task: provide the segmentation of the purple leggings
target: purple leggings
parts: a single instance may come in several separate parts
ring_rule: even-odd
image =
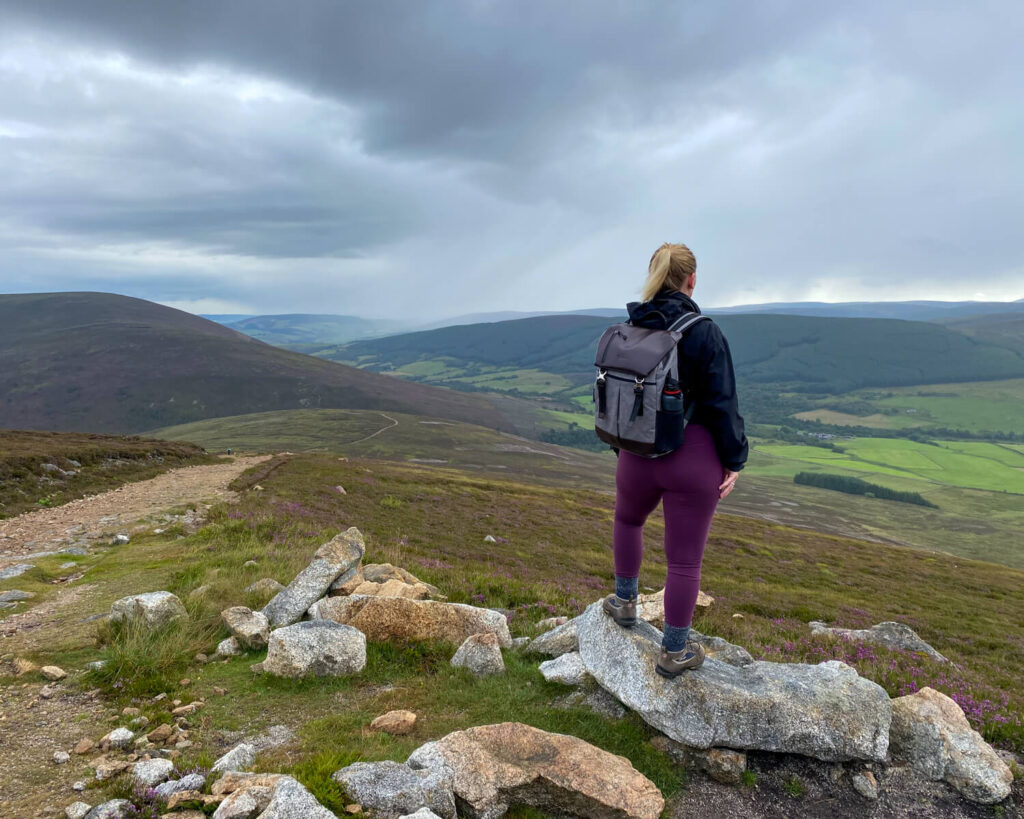
[[[668,568],[664,599],[666,624],[678,627],[690,626],[699,589],[702,558],[713,515],[719,499],[718,487],[723,478],[723,468],[710,433],[702,426],[691,424],[686,427],[684,446],[669,455],[656,459],[648,459],[623,451],[619,455],[616,476],[617,489],[613,539],[615,574],[622,577],[638,577],[642,556],[642,531],[644,522],[662,499],[665,518],[665,549]]]

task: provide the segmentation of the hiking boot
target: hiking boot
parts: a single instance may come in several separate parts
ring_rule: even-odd
[[[671,679],[676,677],[686,670],[698,669],[705,661],[705,650],[701,643],[688,640],[683,649],[678,651],[670,652],[663,647],[656,668],[656,672],[663,677]]]
[[[614,594],[605,598],[602,605],[603,610],[613,618],[618,625],[627,628],[633,627],[637,621],[637,599],[634,597],[626,601]]]

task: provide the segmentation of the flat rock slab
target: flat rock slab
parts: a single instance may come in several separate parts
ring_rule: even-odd
[[[530,641],[526,648],[526,652],[556,657],[578,650],[577,623],[578,618],[574,618],[553,629],[542,634]]]
[[[456,809],[450,778],[445,771],[413,770],[409,765],[391,761],[371,763],[356,763],[336,772],[332,778],[344,787],[347,795],[381,819],[396,819],[426,806],[445,819],[456,819]]]
[[[907,762],[919,773],[929,779],[947,781],[969,800],[985,804],[999,803],[1010,794],[1013,773],[993,749],[970,725],[960,706],[949,697],[926,686],[916,693],[894,699],[891,732],[893,758]]]
[[[0,568],[0,580],[5,580],[17,577],[34,568],[33,564],[17,564],[3,568]]]
[[[295,678],[308,675],[319,676],[338,676],[358,673],[366,666],[366,637],[355,628],[330,621],[307,621],[271,631],[267,657],[263,662],[253,666],[253,670],[278,676]]]
[[[463,604],[392,597],[376,597],[354,595],[345,597],[332,597],[321,600],[309,609],[309,614],[316,620],[329,620],[353,626],[363,632],[370,641],[437,640],[460,645],[471,635],[489,632],[496,634],[500,647],[507,648],[511,646],[511,638],[505,616],[495,611]]]
[[[835,660],[816,665],[760,662],[737,666],[709,658],[700,669],[686,672],[674,680],[665,680],[654,672],[662,634],[643,620],[630,630],[617,626],[595,602],[577,619],[579,650],[583,664],[598,683],[649,724],[679,742],[697,748],[725,747],[800,754],[828,761],[863,759],[885,761],[893,705],[883,688],[859,676],[855,670]]]
[[[365,543],[362,535],[357,528],[353,527],[321,546],[314,555],[313,559],[286,588],[279,592],[262,610],[273,629],[298,622],[311,605],[325,595],[337,578],[359,564],[365,551]]]
[[[813,634],[865,642],[889,648],[923,654],[939,662],[948,662],[947,658],[926,642],[912,629],[907,625],[892,621],[888,621],[877,624],[868,629],[851,629],[828,627],[824,622],[812,621],[809,626]]]
[[[502,723],[477,727],[456,732],[422,746],[409,757],[407,764],[413,770],[429,771],[434,775],[449,779],[462,815],[482,819],[498,819],[514,805],[526,805],[556,816],[573,816],[591,819],[658,819],[665,806],[664,799],[655,785],[635,769],[628,759],[609,753],[573,736],[548,732],[519,723]]]

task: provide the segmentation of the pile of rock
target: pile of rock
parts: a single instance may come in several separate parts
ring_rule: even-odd
[[[948,782],[970,801],[992,804],[1009,796],[1012,774],[995,752],[971,727],[957,703],[930,688],[892,701],[879,685],[859,676],[854,669],[838,661],[809,664],[754,661],[746,650],[720,639],[691,632],[692,638],[705,644],[708,657],[703,667],[673,680],[663,679],[654,670],[662,633],[645,621],[628,630],[618,627],[595,602],[583,614],[532,640],[527,650],[556,658],[539,664],[545,679],[570,685],[597,684],[663,734],[663,738],[722,781],[736,780],[745,765],[745,749],[795,754],[830,762],[894,762],[908,764],[926,778]],[[942,657],[907,628],[889,622],[865,631],[884,644],[898,634],[905,649]],[[873,773],[854,782],[859,794],[877,794],[878,781]]]
[[[366,544],[355,526],[318,548],[310,564],[287,586],[280,589],[259,613],[240,606],[225,610],[221,617],[232,634],[217,647],[217,656],[233,656],[249,650],[269,649],[265,660],[253,666],[255,671],[289,677],[357,674],[366,666],[366,641],[435,640],[460,646],[452,660],[453,665],[465,667],[478,674],[495,673],[505,670],[500,650],[512,645],[505,614],[488,609],[447,602],[436,588],[419,580],[405,570],[387,563],[362,565]]]

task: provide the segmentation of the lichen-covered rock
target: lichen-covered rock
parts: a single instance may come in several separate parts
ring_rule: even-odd
[[[539,670],[547,681],[561,683],[567,685],[580,685],[590,676],[578,652],[569,652],[551,660],[540,663]]]
[[[530,653],[540,654],[555,657],[578,650],[577,624],[575,618],[549,631],[544,633],[533,639],[525,649]]]
[[[196,773],[192,773],[184,776],[176,780],[168,780],[156,786],[155,790],[156,794],[162,798],[167,799],[176,794],[188,792],[197,792],[202,790],[206,783],[206,778],[202,774]]]
[[[444,771],[414,770],[407,765],[391,761],[370,763],[356,763],[336,772],[332,778],[344,788],[349,797],[382,819],[394,819],[426,806],[444,819],[455,819],[456,811],[450,778]]]
[[[398,819],[443,819],[428,808],[421,808],[421,809],[411,814],[406,814]]]
[[[415,771],[424,770],[442,779],[448,779],[459,804],[466,807],[467,815],[488,819],[503,816],[511,805],[527,805],[550,814],[587,817],[591,819],[658,819],[665,805],[663,797],[655,785],[632,766],[627,758],[611,754],[573,736],[551,733],[519,723],[504,723],[477,727],[452,733],[439,740],[425,744],[411,754],[406,764]]]
[[[85,819],[124,819],[130,815],[131,803],[125,799],[114,799],[103,803],[93,808],[86,814]]]
[[[274,787],[270,801],[262,812],[258,815],[258,819],[336,819],[335,814],[320,804],[316,799],[301,783],[289,776],[281,776]]]
[[[278,593],[262,611],[272,627],[276,628],[297,622],[309,608],[314,603],[326,594],[335,580],[341,575],[360,562],[365,551],[364,538],[357,528],[353,527],[321,546],[316,552],[313,559],[286,588]]]
[[[265,786],[256,786],[232,792],[222,801],[213,815],[214,819],[252,819],[261,815],[269,805],[274,793],[274,788]]]
[[[88,803],[77,801],[65,807],[65,819],[85,819],[92,808]]]
[[[223,640],[217,645],[214,656],[224,658],[238,656],[242,654],[243,650],[237,638],[232,636]]]
[[[851,667],[837,661],[814,664],[755,662],[745,666],[735,666],[709,658],[702,667],[668,681],[654,672],[662,634],[643,620],[630,630],[617,626],[595,602],[577,620],[579,649],[584,665],[597,682],[649,724],[678,741],[695,748],[726,747],[801,754],[829,761],[856,759],[885,760],[892,709],[888,695],[880,686],[859,676]]]
[[[180,618],[187,618],[187,611],[178,597],[167,591],[157,591],[125,597],[115,602],[111,607],[110,623],[124,623],[133,622],[141,625],[148,629],[163,627]]]
[[[373,597],[354,595],[322,599],[310,608],[309,613],[315,620],[331,620],[356,627],[372,641],[410,640],[425,641],[445,641],[459,646],[471,635],[489,632],[496,634],[501,647],[510,647],[511,640],[505,616],[493,610],[455,603],[390,597]]]
[[[0,603],[7,603],[18,602],[32,598],[36,595],[34,593],[17,590],[7,590],[9,591],[0,592]]]
[[[257,753],[254,746],[243,742],[219,758],[211,768],[211,772],[245,771],[252,767],[255,763]]]
[[[497,635],[491,632],[472,635],[466,639],[455,653],[450,662],[453,667],[463,667],[478,675],[486,675],[504,673],[505,667]]]
[[[137,783],[145,787],[153,787],[167,780],[171,775],[174,769],[174,764],[170,759],[158,758],[136,762],[132,769],[132,776]]]
[[[134,733],[128,729],[123,727],[118,727],[110,732],[101,739],[99,743],[101,750],[107,750],[111,748],[118,749],[126,749],[131,747],[134,740]]]
[[[263,662],[254,666],[255,670],[281,677],[324,676],[336,676],[354,674],[362,671],[366,663],[366,637],[356,628],[327,620],[315,620],[298,623],[271,631],[267,657]]]
[[[948,662],[947,658],[926,642],[912,629],[907,625],[892,621],[883,622],[866,629],[852,629],[829,627],[821,621],[813,621],[809,623],[812,634],[871,643],[889,648],[922,654],[940,662]]]
[[[960,706],[947,696],[926,686],[916,693],[894,699],[890,741],[894,759],[909,763],[918,773],[931,780],[945,780],[969,800],[984,804],[998,803],[1009,795],[1012,781],[1012,772],[993,749],[970,725]]]
[[[266,616],[261,612],[255,612],[244,606],[235,606],[222,611],[221,616],[224,623],[241,647],[257,651],[267,647],[269,636],[269,622]]]
[[[50,681],[58,681],[67,677],[67,674],[61,667],[49,665],[51,666],[43,666],[40,670],[41,675],[46,679]]]

